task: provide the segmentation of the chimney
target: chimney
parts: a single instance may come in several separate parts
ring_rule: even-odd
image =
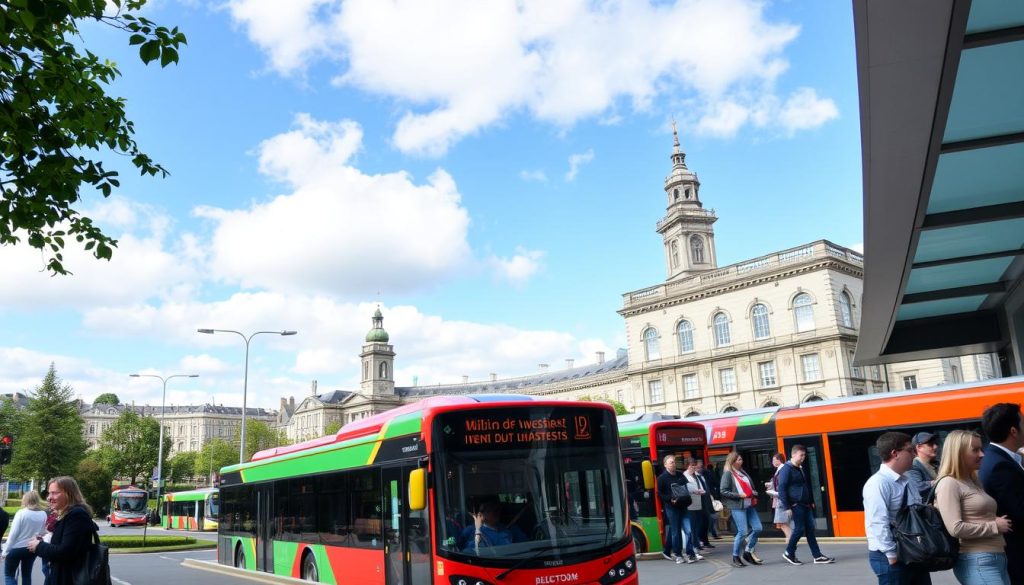
[[[287,400],[285,397],[281,397],[280,402],[280,410],[282,413],[286,411],[287,404]]]
[[[462,378],[462,383],[464,384],[468,384],[469,380],[469,376],[467,375],[463,375]]]
[[[289,397],[289,406],[292,411],[294,411],[295,407],[295,401],[293,396]]]
[[[316,380],[312,380],[311,385],[311,395],[316,395],[317,393],[317,387],[318,385]]]
[[[570,358],[569,358],[565,360],[566,368],[567,369],[572,369],[574,366],[574,359]]]
[[[497,377],[496,373],[490,373],[490,381],[492,382],[496,382]]]
[[[543,363],[539,364],[538,365],[538,366],[541,372],[545,372],[548,370],[549,364]]]
[[[601,351],[597,351],[599,352],[596,352],[596,363],[599,364],[603,364],[605,360],[605,352]]]

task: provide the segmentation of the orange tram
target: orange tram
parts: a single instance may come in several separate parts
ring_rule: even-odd
[[[731,450],[738,450],[745,462],[744,467],[752,476],[761,493],[774,472],[770,459],[776,451],[788,454],[794,443],[807,447],[806,465],[813,484],[820,489],[814,494],[816,534],[822,536],[864,536],[863,485],[882,463],[873,443],[885,431],[899,431],[912,435],[920,431],[934,432],[942,441],[951,430],[966,429],[980,431],[980,418],[986,408],[1000,402],[1024,403],[1024,376],[977,383],[852,397],[800,404],[794,407],[779,407],[685,419],[704,423],[707,430],[709,463],[720,472],[726,457]],[[770,497],[761,497],[757,505],[760,518],[768,534],[774,529]]]

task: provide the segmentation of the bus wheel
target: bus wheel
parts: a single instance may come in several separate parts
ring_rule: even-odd
[[[245,569],[245,553],[240,542],[236,547],[234,558],[234,567]]]
[[[312,552],[307,551],[302,560],[301,574],[301,578],[308,581],[319,582],[319,576],[315,558]]]
[[[638,529],[634,528],[631,530],[632,538],[636,554],[639,555],[646,552],[644,544],[644,540],[640,533]]]

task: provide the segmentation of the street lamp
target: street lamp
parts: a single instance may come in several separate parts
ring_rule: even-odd
[[[152,374],[142,374],[134,373],[129,376],[135,378],[146,377],[155,378],[161,380],[163,385],[159,438],[158,451],[157,484],[157,503],[158,507],[162,485],[162,463],[165,405],[167,381],[177,377],[198,378],[199,374],[176,374],[165,377]]]
[[[246,351],[245,356],[245,364],[243,388],[243,400],[240,439],[240,446],[239,463],[244,463],[244,456],[246,432],[245,428],[247,407],[247,384],[248,368],[249,348],[250,340],[257,335],[262,334],[275,334],[283,336],[289,336],[294,335],[298,332],[292,330],[274,331],[258,331],[247,336],[240,332],[235,330],[217,329],[201,328],[196,331],[203,334],[213,334],[218,332],[233,333],[242,337],[245,342]]]

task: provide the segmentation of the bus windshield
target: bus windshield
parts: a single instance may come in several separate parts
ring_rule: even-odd
[[[207,505],[207,510],[206,514],[207,518],[217,518],[219,515],[219,493],[213,493],[208,496]]]
[[[602,409],[562,407],[531,407],[452,412],[435,418],[435,479],[439,513],[437,525],[439,549],[444,557],[472,556],[476,564],[508,565],[536,559],[537,567],[552,559],[604,551],[626,538],[621,467],[612,413]]]
[[[116,502],[116,511],[131,512],[141,513],[146,511],[147,505],[147,494],[144,492],[122,492],[117,495]]]

